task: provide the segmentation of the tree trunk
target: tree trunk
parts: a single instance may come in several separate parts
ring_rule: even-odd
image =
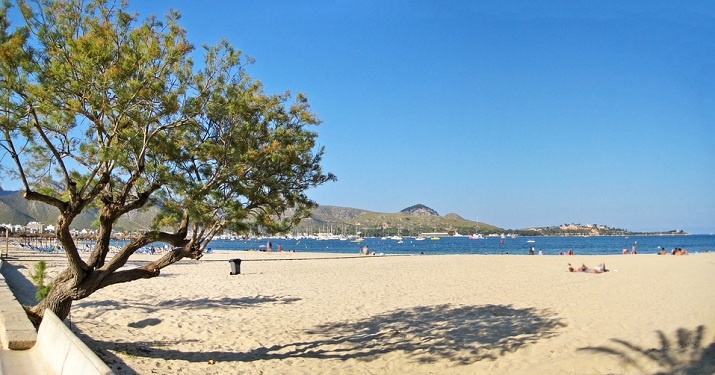
[[[45,309],[49,309],[63,320],[69,315],[73,301],[86,298],[98,290],[111,285],[134,281],[139,279],[152,278],[160,275],[160,269],[170,265],[186,257],[197,259],[202,255],[198,250],[198,246],[190,246],[186,249],[180,247],[154,261],[132,269],[114,271],[100,270],[81,271],[79,279],[73,276],[70,266],[66,269],[52,282],[52,286],[47,296],[35,306],[25,308],[28,316],[34,325],[38,328],[44,316]]]
[[[43,318],[45,310],[49,309],[54,313],[62,320],[64,320],[68,316],[74,299],[73,298],[70,292],[70,284],[72,279],[62,281],[54,283],[48,295],[36,305],[28,308],[26,306],[27,315],[35,326],[38,328]]]

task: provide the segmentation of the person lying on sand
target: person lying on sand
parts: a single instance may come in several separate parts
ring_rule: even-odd
[[[590,268],[583,264],[579,267],[574,268],[569,262],[568,267],[568,271],[571,272],[576,272],[595,273],[599,273],[608,272],[608,271],[605,266],[605,263],[601,264],[594,268]]]

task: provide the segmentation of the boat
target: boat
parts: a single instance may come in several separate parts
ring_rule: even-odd
[[[479,222],[477,219],[477,225],[475,228],[475,233],[469,236],[469,239],[484,239],[484,237],[483,235],[479,233]]]

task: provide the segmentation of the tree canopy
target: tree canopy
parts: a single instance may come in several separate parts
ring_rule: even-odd
[[[43,202],[58,209],[57,236],[67,255],[70,267],[57,278],[47,298],[31,311],[39,317],[47,306],[62,318],[66,316],[73,300],[81,299],[104,286],[158,275],[161,269],[183,258],[199,259],[210,238],[224,229],[244,231],[257,226],[268,232],[284,231],[307,216],[316,203],[308,198],[305,191],[336,178],[320,167],[324,149],[316,145],[317,134],[311,127],[320,123],[303,94],[266,94],[261,82],[248,75],[246,67],[253,62],[225,40],[202,48],[203,62],[196,64],[191,56],[198,55],[179,22],[180,14],[170,10],[162,21],[153,15],[143,19],[129,11],[127,3],[107,0],[41,0],[16,2],[22,17],[14,28],[10,21],[10,1],[4,0],[0,8],[0,148],[14,163],[0,172],[21,181],[26,199]],[[151,229],[138,234],[114,255],[108,252],[112,229],[118,218],[151,205],[161,208]],[[69,231],[74,217],[91,206],[98,209],[96,244],[88,257],[81,257]],[[158,241],[174,245],[176,249],[157,260],[137,268],[120,270],[137,249]]]

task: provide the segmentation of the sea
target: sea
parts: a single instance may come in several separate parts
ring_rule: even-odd
[[[536,254],[556,255],[570,251],[577,255],[592,255],[621,254],[624,248],[630,252],[634,245],[638,254],[656,254],[664,247],[669,254],[675,247],[685,249],[690,253],[715,251],[715,235],[705,235],[593,236],[547,236],[525,237],[487,237],[483,239],[471,239],[467,236],[457,237],[441,237],[437,240],[430,239],[418,240],[413,237],[404,237],[401,241],[389,238],[365,238],[358,242],[352,239],[272,238],[240,239],[213,239],[208,247],[214,250],[266,250],[269,241],[273,251],[277,251],[279,244],[284,251],[338,253],[359,253],[361,247],[369,246],[370,252],[386,254],[518,254],[528,255],[532,246]]]

